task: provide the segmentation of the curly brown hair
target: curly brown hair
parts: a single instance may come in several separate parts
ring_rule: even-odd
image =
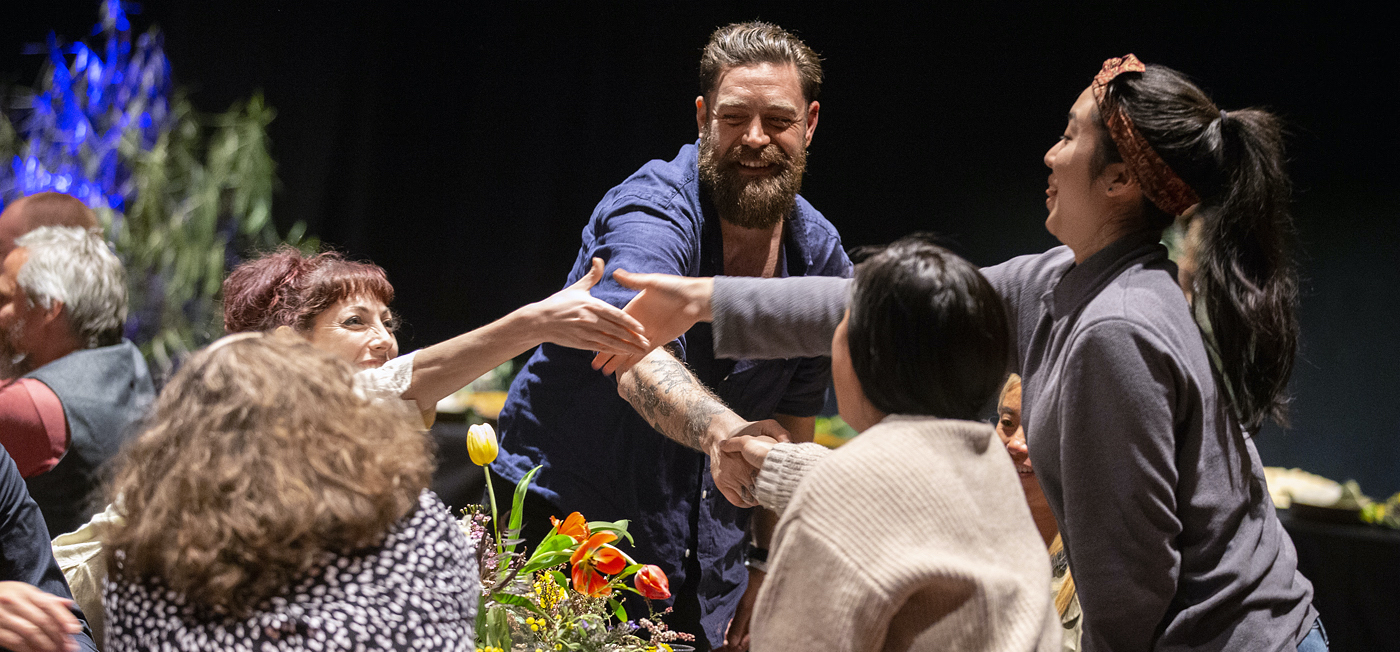
[[[392,525],[414,507],[431,476],[432,454],[430,441],[398,416],[362,398],[352,388],[352,366],[294,336],[231,335],[193,356],[163,390],[146,427],[124,450],[107,497],[126,514],[125,526],[113,528],[103,542],[112,574],[132,582],[153,582],[184,595],[188,605],[245,618],[258,604],[280,593],[333,556],[376,546]]]

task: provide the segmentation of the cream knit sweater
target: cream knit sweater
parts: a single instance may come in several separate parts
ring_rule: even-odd
[[[814,444],[777,444],[769,454],[757,480],[757,498],[782,516],[773,539],[769,573],[758,596],[753,619],[752,648],[758,652],[777,650],[1059,650],[1060,634],[1049,593],[1051,570],[1044,545],[1036,530],[1011,461],[988,424],[893,414],[835,452]]]

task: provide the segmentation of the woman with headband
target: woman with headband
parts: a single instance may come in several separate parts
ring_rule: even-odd
[[[1048,151],[1047,228],[1064,246],[982,270],[1006,303],[1015,342],[1011,369],[1023,375],[1023,412],[1031,458],[1058,524],[1081,599],[1084,650],[1201,649],[1327,649],[1308,581],[1297,572],[1297,555],[1270,502],[1253,437],[1265,420],[1283,420],[1298,334],[1289,193],[1278,120],[1262,110],[1223,111],[1181,73],[1127,57],[1111,59],[1072,105],[1063,137]],[[652,342],[665,342],[694,318],[714,321],[716,354],[728,357],[778,357],[824,353],[847,302],[848,282],[840,280],[691,279],[618,273],[618,280],[644,292],[628,310],[640,317]],[[1192,302],[1184,298],[1159,236],[1175,217],[1190,211],[1205,224]],[[605,371],[628,361],[598,359]]]

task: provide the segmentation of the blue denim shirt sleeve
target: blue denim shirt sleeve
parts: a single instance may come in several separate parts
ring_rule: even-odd
[[[699,249],[699,217],[689,220],[681,219],[681,215],[667,212],[664,205],[655,198],[638,195],[616,197],[609,194],[613,200],[600,207],[584,232],[584,245],[569,278],[570,284],[587,272],[593,257],[603,258],[607,266],[604,278],[593,290],[593,296],[622,308],[637,293],[617,284],[612,278],[612,272],[619,268],[634,272],[649,272],[679,275],[695,275]]]

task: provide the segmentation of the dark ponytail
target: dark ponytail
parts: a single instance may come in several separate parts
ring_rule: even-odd
[[[1182,74],[1164,66],[1149,65],[1144,73],[1124,73],[1109,84],[1109,93],[1119,102],[1144,138],[1160,156],[1202,198],[1192,217],[1203,222],[1192,304],[1216,367],[1217,381],[1244,428],[1255,432],[1267,418],[1285,424],[1288,400],[1286,390],[1297,349],[1299,328],[1297,317],[1298,284],[1293,256],[1294,230],[1289,208],[1291,185],[1285,169],[1281,124],[1274,115],[1259,109],[1224,112]],[[1166,226],[1170,216],[1144,200],[1147,219],[1154,226]],[[1103,153],[1109,162],[1117,158],[1117,151]]]

